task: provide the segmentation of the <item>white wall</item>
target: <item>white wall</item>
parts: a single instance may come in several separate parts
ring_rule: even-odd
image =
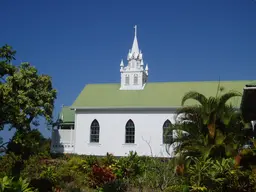
[[[52,134],[51,151],[53,153],[73,153],[74,151],[75,130],[74,129],[66,130],[58,129],[54,129],[53,131],[52,129]]]
[[[174,124],[174,112],[168,111],[130,111],[102,111],[100,112],[94,111],[76,110],[75,121],[75,153],[79,154],[96,155],[106,155],[107,152],[114,154],[116,156],[123,156],[127,155],[131,151],[136,151],[140,155],[144,155],[151,156],[151,152],[147,142],[149,142],[154,156],[161,157],[170,157],[166,152],[166,148],[162,141],[163,127],[164,122],[168,119]],[[125,125],[130,118],[135,123],[135,144],[125,144]],[[91,124],[94,119],[98,121],[100,125],[100,134],[99,143],[90,143],[90,128]]]
[[[133,70],[133,69],[130,70],[126,69],[125,71],[121,73],[121,85],[120,89],[123,90],[139,90],[143,89],[144,85],[143,78],[143,74],[144,72],[142,70],[138,69]],[[138,75],[138,84],[135,85],[134,82],[134,76],[135,74]],[[129,77],[129,83],[127,86],[125,83],[126,75],[130,76]]]

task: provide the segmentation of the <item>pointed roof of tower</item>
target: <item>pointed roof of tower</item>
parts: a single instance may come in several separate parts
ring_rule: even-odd
[[[122,58],[120,65],[120,67],[124,67],[124,63]]]
[[[139,48],[137,38],[137,25],[134,26],[135,31],[133,45],[132,46],[131,53],[134,53],[139,54]]]
[[[147,72],[148,68],[148,64],[147,63],[145,69]]]

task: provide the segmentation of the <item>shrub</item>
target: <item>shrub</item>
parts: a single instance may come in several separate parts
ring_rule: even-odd
[[[122,180],[119,180],[117,179],[111,182],[109,182],[103,185],[102,190],[105,192],[123,192],[127,191],[127,183]]]
[[[90,182],[90,186],[94,188],[102,188],[105,184],[114,182],[116,178],[115,174],[113,172],[110,167],[95,165],[93,165],[91,174],[89,176]]]
[[[14,192],[18,191],[27,192],[35,192],[36,190],[30,187],[29,188],[29,183],[26,179],[22,179],[21,177],[16,181],[12,180],[14,179],[6,176],[2,178],[0,178],[0,192]]]
[[[89,167],[92,167],[94,165],[99,164],[99,159],[95,156],[93,156],[89,155],[91,156],[86,156],[85,159],[86,162]]]
[[[118,160],[112,155],[114,154],[107,153],[105,157],[102,158],[100,162],[102,162],[100,163],[106,166],[110,166],[116,164]]]
[[[189,187],[185,185],[173,185],[168,187],[163,191],[166,192],[189,192]]]
[[[135,178],[143,173],[145,169],[145,165],[146,159],[138,156],[136,152],[130,152],[128,156],[126,157],[121,157],[117,163],[116,166],[118,167],[117,172],[120,178]]]
[[[5,176],[11,176],[12,174],[13,169],[16,163],[17,162],[21,161],[21,157],[19,156],[17,156],[12,153],[11,153],[0,157],[0,178],[4,177]]]
[[[68,191],[71,191],[76,189],[77,188],[84,188],[86,185],[88,179],[88,175],[91,171],[91,169],[88,165],[85,159],[85,158],[77,156],[72,156],[66,161],[62,161],[61,166],[58,166],[57,174],[58,176],[58,182],[57,180],[56,184],[63,189],[68,189]]]
[[[43,178],[40,178],[36,179],[32,179],[30,183],[30,186],[38,190],[38,192],[51,192],[53,187],[54,187],[54,185],[50,180]]]
[[[179,182],[180,177],[177,176],[174,171],[175,165],[173,161],[171,160],[170,160],[163,162],[161,160],[152,158],[146,165],[147,165],[145,172],[146,178],[145,177],[147,186],[153,189],[157,189],[163,191],[167,189],[170,186],[178,185],[180,181]]]

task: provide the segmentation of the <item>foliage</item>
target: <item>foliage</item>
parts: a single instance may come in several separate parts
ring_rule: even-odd
[[[208,159],[206,160],[202,158],[198,159],[199,158],[193,158],[193,165],[190,166],[188,170],[190,180],[189,182],[191,186],[192,191],[202,191],[231,192],[254,191],[255,187],[255,175],[249,170],[243,170],[234,166],[234,159],[224,159],[216,160]]]
[[[183,97],[182,102],[183,107],[177,111],[177,124],[174,125],[169,129],[176,132],[176,136],[170,145],[175,146],[175,150],[176,154],[180,154],[187,157],[191,156],[198,157],[204,156],[204,158],[213,157],[211,158],[228,157],[233,157],[237,155],[239,150],[248,140],[245,133],[244,125],[241,114],[232,107],[228,102],[231,98],[240,96],[242,94],[232,91],[212,97],[207,98],[200,93],[191,91],[189,92]],[[190,99],[196,100],[198,104],[190,106],[184,106],[185,102]]]
[[[116,158],[112,155],[114,154],[107,153],[106,156],[101,159],[101,163],[106,166],[110,166],[116,164],[117,163]],[[88,162],[88,159],[87,160]]]
[[[16,162],[21,161],[21,157],[14,154],[14,153],[10,153],[7,155],[0,156],[0,178],[1,178],[5,176],[12,176],[13,170],[15,166]]]
[[[108,183],[113,183],[111,182],[115,181],[116,177],[111,168],[112,167],[105,166],[93,165],[92,170],[92,172],[89,177],[90,177],[90,186],[94,188],[100,188],[104,186],[104,185]]]
[[[217,192],[230,191],[239,192],[245,190],[250,192],[254,190],[256,186],[256,174],[249,170],[243,170],[242,168],[234,166],[234,158],[227,159],[223,158],[218,159],[208,159],[192,157],[188,166],[185,170],[184,176],[176,174],[176,166],[182,162],[175,159],[164,159],[140,157],[132,153],[129,156],[120,158],[109,156],[101,157],[72,155],[68,158],[60,157],[53,159],[38,155],[31,155],[29,159],[24,161],[24,168],[21,173],[22,178],[28,178],[30,182],[30,186],[35,188],[39,191],[52,191],[52,188],[61,189],[65,191],[80,190],[90,191],[89,188],[93,188],[99,191],[132,191],[137,188],[141,191],[164,191],[169,192],[188,191],[188,185],[191,191],[204,191],[204,190]],[[4,159],[7,164],[9,154],[0,159],[0,163]]]
[[[0,122],[0,126],[2,129],[5,125],[9,125],[13,128],[16,128],[18,130],[31,130],[31,123],[36,126],[40,125],[39,124],[37,117],[45,117],[46,121],[51,121],[53,108],[56,97],[56,90],[52,86],[51,78],[47,75],[40,75],[35,67],[32,66],[28,63],[21,63],[21,65],[17,66],[12,65],[11,62],[14,58],[16,52],[11,49],[13,48],[5,44],[0,50],[0,94],[0,114],[1,118]]]
[[[36,190],[32,189],[34,188],[29,187],[29,182],[25,179],[20,178],[16,181],[13,180],[13,178],[10,178],[6,176],[0,179],[0,192],[35,192]]]
[[[4,138],[0,137],[0,154],[4,152],[5,151],[4,146],[3,139]]]
[[[132,150],[127,157],[121,157],[117,163],[118,171],[117,169],[117,174],[122,177],[135,177],[142,174],[145,168],[145,164],[144,163],[145,159],[139,157],[136,152],[132,152]]]
[[[170,126],[170,131],[174,131],[175,137],[168,147],[171,145],[175,147],[175,151],[177,163],[176,168],[176,173],[187,178],[185,182],[190,186],[190,191],[253,191],[255,185],[254,178],[249,176],[252,172],[249,165],[245,166],[245,157],[254,155],[255,146],[252,148],[244,148],[250,137],[250,131],[251,127],[245,124],[239,111],[237,111],[228,103],[231,98],[240,96],[242,94],[232,91],[222,94],[217,93],[216,97],[211,97],[207,98],[203,95],[197,92],[191,91],[184,95],[182,102],[183,107],[177,111],[177,124]],[[190,106],[184,106],[185,102],[190,99],[196,100],[197,104]],[[239,166],[243,164],[243,169]]]
[[[46,156],[49,156],[49,152],[50,142],[43,138],[40,132],[31,129],[39,125],[39,118],[45,118],[47,122],[52,122],[52,114],[54,106],[54,101],[56,98],[56,91],[52,86],[52,81],[50,76],[42,74],[39,74],[36,68],[28,63],[22,63],[19,65],[13,65],[12,62],[15,58],[16,51],[13,50],[11,46],[5,45],[0,48],[0,128],[1,130],[9,126],[10,129],[15,128],[15,134],[10,142],[3,143],[1,142],[0,150],[7,153],[1,160],[1,161],[6,163],[2,168],[1,175],[7,174],[5,175],[13,176],[16,180],[19,176],[21,171],[24,167],[24,160],[26,160],[32,155],[37,155],[41,153]],[[4,162],[7,160],[11,160],[8,162]],[[8,143],[7,147],[4,146]]]
[[[170,191],[170,186],[180,185],[182,183],[181,180],[182,178],[177,176],[175,172],[175,162],[172,160],[164,160],[151,158],[147,161],[144,175],[145,179],[145,183],[147,183],[147,186],[152,189],[164,191],[168,189],[168,187]]]
[[[202,190],[205,188],[203,181],[207,180],[208,172],[207,172],[210,168],[212,164],[211,158],[206,160],[202,159],[194,158],[194,164],[189,167],[188,172],[190,175],[190,183],[191,183],[193,188],[196,189],[196,188]]]
[[[18,130],[14,135],[12,139],[8,144],[6,153],[10,153],[11,152],[15,154],[15,155],[19,155],[21,156],[23,160],[28,159],[29,156],[35,154],[42,155],[46,156],[46,157],[50,155],[49,153],[50,149],[50,141],[44,138],[43,135],[37,130],[35,129],[27,132],[21,131]]]
[[[113,182],[109,182],[105,184],[102,188],[100,188],[101,191],[108,192],[123,192],[127,191],[127,183],[122,180],[118,179],[114,180]]]
[[[61,166],[60,164],[58,171],[57,172],[59,176],[59,179],[58,184],[63,188],[67,187],[67,182],[69,188],[79,188],[81,189],[87,186],[88,176],[88,175],[91,171],[91,167],[89,163],[88,164],[87,159],[86,157],[73,156],[66,161],[64,161],[60,162]],[[91,159],[92,158],[87,158],[89,159]]]

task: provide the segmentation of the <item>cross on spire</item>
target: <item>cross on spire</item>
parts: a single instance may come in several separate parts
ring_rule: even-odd
[[[139,48],[137,38],[137,25],[134,26],[134,31],[135,35],[134,33],[134,39],[131,51],[132,54],[134,54],[134,53],[138,55],[139,53]]]
[[[134,28],[135,32],[135,36],[137,36],[137,25],[135,25]]]

